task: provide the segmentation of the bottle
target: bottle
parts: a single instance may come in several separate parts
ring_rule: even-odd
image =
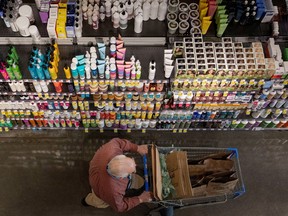
[[[126,29],[128,25],[128,15],[126,11],[122,11],[120,14],[120,29]]]
[[[133,2],[132,2],[129,0],[128,1],[127,3],[126,1],[126,8],[128,15],[128,20],[131,20],[133,17]]]
[[[71,79],[71,73],[70,69],[66,63],[64,66],[64,70],[65,76],[67,79]]]
[[[78,38],[82,37],[82,26],[78,24],[80,23],[75,23],[75,24],[74,28],[76,37]]]
[[[8,18],[6,14],[3,14],[3,18],[2,16],[4,22],[6,26],[6,27],[10,28],[11,26]]]
[[[168,5],[167,7],[167,3],[166,1],[162,1],[164,2],[160,3],[158,10],[158,20],[160,21],[164,21],[166,17],[167,9]]]
[[[15,62],[12,67],[12,70],[14,74],[16,79],[19,80],[23,79],[22,78],[22,75],[20,71],[20,69],[17,63],[16,65]]]
[[[155,0],[151,3],[150,12],[150,19],[153,20],[157,19],[158,15],[158,12],[159,4],[157,0]]]
[[[18,32],[19,30],[17,25],[16,22],[17,17],[14,17],[11,13],[9,16],[9,21],[11,29],[13,32]]]
[[[51,64],[49,64],[49,68],[48,69],[52,80],[53,78],[53,80],[57,79],[58,76],[57,75],[55,67]]]
[[[134,23],[134,32],[136,33],[140,33],[142,32],[143,24],[143,18],[142,14],[138,14],[135,18]]]
[[[149,2],[150,1],[146,1],[143,5],[143,21],[148,21],[150,17],[150,10],[151,6]]]

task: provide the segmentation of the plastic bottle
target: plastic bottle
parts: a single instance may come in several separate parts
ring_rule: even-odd
[[[150,19],[153,20],[157,19],[158,16],[158,12],[159,4],[157,0],[155,0],[151,3],[150,14]]]
[[[143,21],[148,21],[150,17],[150,13],[151,3],[150,5],[149,1],[146,1],[143,5]]]
[[[158,10],[158,19],[159,21],[163,21],[165,20],[168,6],[166,1],[164,1],[160,3]]]

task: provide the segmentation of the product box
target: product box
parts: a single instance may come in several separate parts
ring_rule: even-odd
[[[231,37],[222,37],[222,42],[225,43],[232,43],[233,42]]]
[[[234,48],[243,48],[243,43],[241,42],[235,42],[234,44]]]
[[[49,18],[53,19],[57,19],[58,17],[58,6],[57,5],[54,7],[50,7],[49,14]]]
[[[185,78],[186,74],[186,59],[182,58],[177,58],[176,61],[175,66],[176,72],[175,77],[178,78]]]
[[[173,54],[175,58],[183,58],[184,56],[184,43],[182,42],[174,42]]]
[[[56,27],[56,20],[57,19],[49,18],[47,24],[47,31],[50,39],[51,38],[57,38]]]
[[[76,11],[76,0],[69,0],[67,3],[67,15],[75,15]]]
[[[75,16],[73,15],[67,15],[66,25],[66,29],[67,37],[75,37],[74,24],[75,20]]]
[[[204,47],[204,43],[202,42],[195,42],[194,45],[195,48],[200,48]]]
[[[184,40],[185,45],[187,43],[191,43],[193,47],[193,41],[194,43],[193,37],[185,37]]]
[[[214,48],[214,46],[213,42],[204,42],[204,47],[207,48]]]
[[[64,23],[58,19],[57,20],[56,25],[56,29],[58,38],[67,38],[65,23],[64,21]]]
[[[224,48],[223,43],[219,42],[215,42],[217,43],[214,43],[214,47],[217,48],[223,48],[223,46]]]

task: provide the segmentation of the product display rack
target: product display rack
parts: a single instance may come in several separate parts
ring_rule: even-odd
[[[99,30],[94,30],[87,23],[87,21],[83,22],[83,31],[82,38],[74,39],[63,39],[59,40],[60,57],[59,76],[56,80],[45,80],[49,88],[49,92],[0,92],[0,95],[7,96],[19,96],[23,95],[32,96],[69,96],[64,99],[48,99],[32,100],[19,99],[13,100],[5,99],[0,101],[10,101],[43,103],[50,102],[89,102],[89,110],[73,109],[71,103],[69,109],[55,109],[54,111],[82,112],[99,111],[98,109],[94,110],[92,104],[105,102],[114,104],[119,103],[133,102],[133,100],[124,100],[120,101],[110,100],[96,101],[90,99],[96,94],[104,94],[109,92],[75,91],[74,85],[74,92],[68,92],[67,84],[74,84],[74,78],[66,79],[63,70],[64,64],[70,65],[72,58],[77,55],[84,54],[88,50],[91,45],[95,46],[95,42],[103,42],[107,44],[107,37],[112,36],[122,35],[124,39],[124,44],[127,49],[126,56],[134,56],[141,61],[142,71],[141,79],[136,81],[151,83],[159,83],[172,84],[175,79],[173,75],[171,79],[164,78],[164,49],[173,46],[164,42],[173,42],[182,37],[192,37],[189,35],[168,35],[166,22],[152,21],[144,22],[143,27],[143,32],[139,34],[135,34],[133,30],[133,21],[128,21],[128,29],[124,30],[114,29],[111,22],[106,20],[104,23],[99,23]],[[250,116],[244,115],[247,107],[239,109],[242,113],[235,119],[231,118],[215,119],[202,119],[170,120],[158,118],[149,120],[156,120],[158,125],[154,128],[129,128],[125,129],[109,127],[98,128],[92,127],[84,127],[81,121],[86,119],[81,117],[79,127],[55,127],[36,126],[34,127],[20,126],[9,127],[16,129],[55,129],[98,130],[102,132],[106,130],[122,130],[126,131],[141,130],[143,132],[147,130],[166,130],[174,132],[184,133],[188,131],[196,131],[201,130],[205,131],[222,130],[285,130],[285,128],[262,128],[258,127],[250,128],[217,128],[219,125],[205,128],[192,126],[186,129],[178,128],[160,128],[159,124],[164,121],[175,121],[179,122],[183,121],[191,123],[220,123],[225,121],[242,120],[272,121],[276,119],[279,121],[288,121],[281,116],[277,118],[259,118],[255,119]],[[234,41],[256,41],[255,38],[259,38],[263,42],[270,34],[271,29],[270,24],[256,24],[251,26],[240,26],[236,24],[229,25],[223,36],[229,36],[234,37]],[[0,39],[0,41],[10,41],[6,37],[11,37],[11,44],[15,44],[17,51],[21,55],[20,68],[23,75],[22,81],[29,84],[35,81],[30,75],[25,63],[28,62],[31,45],[21,45],[19,34],[9,31],[7,32],[1,32],[1,36],[6,38],[5,40]],[[253,96],[262,89],[258,88],[248,89],[247,88],[239,89],[208,89],[178,90],[168,87],[167,90],[176,93],[180,91],[184,93],[191,92],[196,95],[199,92],[205,93],[226,92],[233,92],[249,94]],[[47,33],[46,26],[41,24],[35,5],[31,3],[34,13],[35,21],[40,33],[43,38],[35,46],[44,49],[46,43],[50,40]],[[215,37],[215,27],[212,23],[208,32],[203,38],[204,41],[221,41],[221,39]],[[148,80],[149,62],[156,59],[156,76],[154,80]],[[59,82],[63,83],[63,91],[60,93],[54,92],[53,82]],[[200,102],[189,101],[175,101],[171,104],[182,105],[195,105]],[[17,120],[49,120],[49,118],[9,118],[3,117],[4,119]],[[163,105],[159,111],[153,111],[153,113],[158,112],[161,116],[161,112],[168,110],[182,110],[180,107],[172,109],[163,108],[166,102],[166,98],[164,98]],[[84,100],[71,100],[70,96],[76,95],[82,95]],[[285,33],[281,30],[279,40],[285,40]],[[1,45],[1,49],[3,53],[7,53],[7,46]],[[139,45],[137,46],[129,46],[125,45],[125,36],[129,41],[127,44]],[[0,79],[0,84],[10,82],[10,80]],[[151,111],[134,110],[128,112],[151,112]],[[0,22],[0,27],[6,28],[3,22]],[[197,109],[197,111],[209,111],[209,109]],[[31,39],[24,38],[24,44]],[[263,78],[250,78],[259,81]],[[140,93],[135,91],[123,91],[133,93]],[[113,93],[122,93],[122,91],[113,91]],[[248,31],[250,38],[245,38]],[[90,79],[83,79],[86,84]],[[116,79],[113,81],[126,81],[125,79],[121,80]],[[193,106],[188,111],[194,112]],[[104,79],[97,79],[97,81],[107,81]],[[216,109],[216,111],[224,111],[221,109]],[[271,79],[263,79],[267,82]],[[150,103],[157,103],[155,100]],[[79,83],[82,80],[78,79]],[[56,118],[60,120],[63,118]],[[6,128],[0,125],[0,127]],[[27,55],[22,54],[27,53]]]

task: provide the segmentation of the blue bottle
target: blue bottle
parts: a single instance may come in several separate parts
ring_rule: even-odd
[[[34,79],[38,79],[38,77],[35,66],[31,64],[29,64],[28,69],[33,80]]]
[[[44,80],[45,78],[44,73],[42,69],[38,64],[36,67],[36,71],[37,75],[40,80]]]

